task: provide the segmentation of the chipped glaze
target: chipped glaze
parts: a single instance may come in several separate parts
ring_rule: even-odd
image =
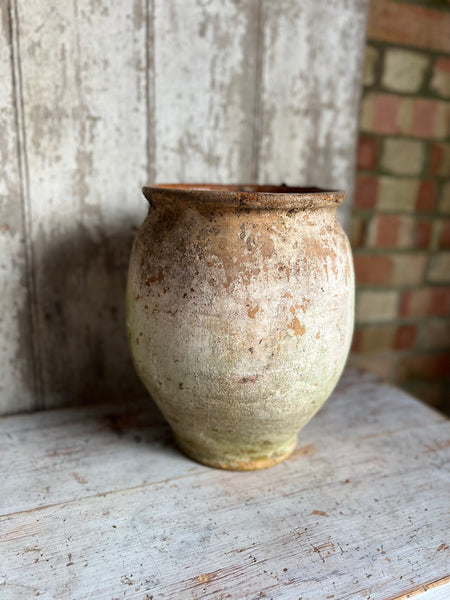
[[[143,190],[150,204],[149,214],[136,236],[129,271],[127,297],[127,322],[129,343],[138,374],[170,424],[180,449],[197,461],[220,468],[246,470],[268,467],[285,459],[295,449],[297,434],[332,393],[344,366],[352,337],[354,305],[354,279],[350,245],[336,218],[336,207],[345,199],[343,192],[322,192],[316,188],[198,185],[155,186]]]

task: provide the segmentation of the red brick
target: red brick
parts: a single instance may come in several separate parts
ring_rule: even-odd
[[[450,74],[450,58],[446,57],[440,57],[435,60],[434,65],[435,68],[441,71],[443,71]]]
[[[405,215],[400,216],[392,215],[375,215],[371,221],[368,238],[368,243],[370,247],[387,248],[408,248],[414,246],[414,230],[415,224],[414,217]]]
[[[431,298],[430,309],[428,314],[434,316],[444,316],[450,314],[450,288],[436,288],[432,290]]]
[[[356,255],[354,257],[354,264],[357,284],[376,285],[387,285],[390,280],[392,269],[392,261],[391,257],[374,255]]]
[[[448,33],[450,29],[450,14],[443,11],[439,11],[429,8],[405,4],[388,0],[377,0],[369,3],[368,34],[369,39],[416,47],[441,51],[450,53],[450,37]]]
[[[436,93],[445,98],[450,98],[450,58],[444,57],[439,57],[434,61],[432,77],[430,83],[430,88]]]
[[[441,248],[450,248],[450,220],[443,222],[439,244]]]
[[[394,342],[394,349],[402,350],[405,349],[409,349],[413,347],[417,336],[417,329],[415,325],[403,325],[399,326],[396,332]]]
[[[361,209],[372,210],[375,206],[377,197],[378,183],[377,179],[374,177],[369,177],[359,176],[356,178],[355,193],[355,207]]]
[[[400,217],[388,215],[377,215],[372,222],[376,232],[373,246],[374,245],[377,247],[395,247],[397,244],[400,227],[401,224]]]
[[[438,172],[441,160],[442,160],[443,150],[441,144],[434,144],[431,149],[430,156],[430,166],[429,164],[430,173],[435,174]]]
[[[410,134],[417,137],[430,138],[434,137],[435,123],[439,104],[433,100],[421,99],[417,99],[414,103],[412,123],[411,122]]]
[[[427,221],[421,220],[417,223],[416,232],[416,246],[419,248],[427,248],[429,245],[431,237],[432,225],[432,221]]]
[[[444,354],[428,354],[409,356],[405,357],[399,362],[397,376],[399,381],[403,381],[411,379],[427,379],[444,378],[450,376],[450,354],[446,353]]]
[[[357,157],[357,168],[364,170],[373,170],[377,167],[379,151],[379,140],[373,137],[362,135],[359,137]]]
[[[416,210],[422,212],[430,212],[434,211],[436,202],[437,188],[435,181],[424,180],[420,182],[416,200]]]
[[[354,259],[356,278],[357,284],[364,285],[386,285],[398,287],[416,285],[422,283],[428,255],[424,252],[420,253],[414,252],[400,252],[388,254],[359,254],[356,251]]]
[[[375,132],[385,134],[394,134],[398,132],[397,124],[399,111],[402,97],[391,94],[377,94],[374,98],[374,108],[373,121],[372,125]]]
[[[425,289],[405,291],[401,297],[400,314],[403,317],[445,316],[450,314],[450,288],[423,288]]]
[[[430,173],[434,175],[446,176],[450,176],[450,144],[445,144],[437,143],[432,146],[430,156]]]

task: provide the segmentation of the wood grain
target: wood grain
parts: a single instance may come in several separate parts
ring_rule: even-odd
[[[156,175],[159,181],[216,182],[246,182],[251,180],[253,121],[257,72],[255,68],[258,44],[258,0],[250,0],[242,4],[231,0],[207,2],[200,0],[171,0],[155,0],[154,43],[155,67],[155,153]]]
[[[6,419],[0,420],[0,455],[11,456],[8,469],[11,476],[5,474],[0,501],[0,515],[69,501],[73,497],[93,496],[107,489],[117,491],[120,486],[131,488],[185,475],[186,463],[179,460],[179,455],[172,442],[170,430],[153,404],[145,400],[123,406],[94,407],[83,409],[70,409],[26,416],[16,420]],[[333,435],[336,427],[340,428],[339,438],[335,440],[335,452],[347,452],[350,443],[354,453],[359,453],[359,444],[372,438],[427,426],[433,427],[441,425],[445,418],[417,402],[414,411],[408,411],[413,402],[408,395],[395,389],[395,405],[391,406],[393,391],[386,385],[374,385],[375,377],[371,375],[360,376],[350,372],[345,375],[328,404],[333,403],[340,423],[329,422],[320,411],[313,421],[319,421],[321,433],[325,438]],[[302,430],[295,456],[311,456],[317,454],[313,427]],[[35,473],[37,464],[42,475],[52,473],[54,484],[49,489],[37,482]],[[198,474],[206,471],[203,467],[191,461],[188,473]],[[15,473],[23,473],[20,499],[15,493],[17,485]],[[384,412],[391,414],[394,425],[387,427]],[[80,487],[73,473],[79,473],[86,484]],[[115,481],[116,466],[120,463],[122,471],[120,479]],[[331,455],[326,471],[333,472]],[[151,460],[156,456],[165,456],[164,462]],[[367,403],[359,403],[363,393],[368,397]],[[59,437],[60,430],[64,430],[64,437]],[[142,445],[139,453],[135,443]],[[136,450],[130,454],[130,444]],[[84,468],[79,472],[80,462]],[[350,454],[346,460],[353,460]]]
[[[17,95],[20,83],[16,77],[15,68],[17,64],[16,25],[14,21],[14,6],[8,2],[1,2],[0,7],[0,104],[0,295],[2,306],[0,314],[0,412],[5,413],[27,410],[35,406],[36,390],[33,367],[32,332],[28,273],[28,254],[24,208],[26,175],[22,170],[19,117],[20,107],[17,102]]]
[[[295,0],[282,0],[278,2],[262,1],[262,77],[260,95],[260,136],[258,164],[258,181],[276,180],[291,184],[308,184],[334,189],[343,189],[349,193],[349,199],[341,208],[340,217],[345,229],[349,218],[355,165],[354,160],[358,123],[354,116],[358,113],[362,54],[354,50],[364,44],[366,11],[368,2],[351,3],[346,0],[299,2]]]
[[[409,597],[442,600],[448,592],[449,529],[447,521],[450,480],[448,466],[450,424],[445,418],[370,375],[348,372],[331,399],[302,432],[296,453],[285,463],[265,471],[246,473],[223,472],[198,465],[181,456],[169,441],[168,431],[156,413],[136,407],[121,412],[117,407],[70,409],[3,419],[0,423],[2,462],[0,474],[2,480],[0,530],[0,596],[13,600],[37,594],[45,599],[171,598],[190,599],[257,598],[322,600],[326,598],[383,600]]]
[[[124,332],[124,291],[128,258],[133,235],[147,209],[138,189],[151,181],[247,181],[301,183],[307,181],[351,189],[354,154],[366,1],[352,3],[342,0],[309,2],[250,0],[242,4],[234,0],[76,0],[62,3],[55,0],[8,0],[1,5],[2,23],[1,35],[0,150],[5,168],[0,175],[1,222],[0,227],[2,319],[0,323],[0,413],[94,401],[116,400],[142,392],[130,362]]]
[[[124,329],[124,291],[126,269],[132,237],[145,212],[145,203],[138,188],[146,181],[147,165],[146,142],[146,15],[144,1],[125,2],[96,2],[94,6],[86,0],[70,3],[19,2],[24,111],[27,134],[27,150],[32,211],[31,235],[34,248],[38,314],[38,339],[46,406],[77,402],[95,393],[98,398],[116,397],[138,387],[127,353]]]

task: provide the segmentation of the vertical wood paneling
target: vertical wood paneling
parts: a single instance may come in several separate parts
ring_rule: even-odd
[[[0,208],[0,412],[124,397],[141,390],[128,356],[124,327],[124,289],[129,252],[134,232],[147,209],[139,188],[150,181],[245,181],[307,183],[351,189],[365,16],[368,0],[319,0],[299,1],[239,0],[9,0],[0,4],[1,17],[0,44]]]
[[[263,181],[273,180],[294,184],[302,183],[342,189],[351,193],[353,185],[354,157],[358,120],[362,51],[364,42],[367,1],[356,2],[348,0],[317,0],[309,2],[294,0],[262,1],[262,67],[260,137],[258,164],[258,180]],[[351,202],[347,201],[343,207],[342,220],[346,224]]]
[[[32,214],[32,237],[36,260],[36,282],[39,322],[37,333],[43,371],[45,406],[81,401],[90,397],[116,396],[137,385],[125,344],[123,299],[127,260],[134,229],[144,216],[145,204],[141,199],[139,188],[146,181],[147,165],[146,138],[146,9],[144,0],[50,2],[19,0],[19,14],[24,105]]]
[[[0,319],[0,413],[16,412],[33,408],[36,395],[33,367],[30,307],[27,285],[27,253],[22,205],[21,171],[19,158],[18,109],[16,101],[16,83],[14,69],[15,58],[13,44],[12,6],[4,0],[0,5],[0,204],[0,300],[1,304]]]
[[[258,0],[239,2],[232,0],[206,2],[202,0],[155,0],[154,42],[155,68],[156,177],[160,181],[214,181],[218,182],[247,181],[252,178],[252,159],[253,119],[257,70],[256,61],[258,38]]]

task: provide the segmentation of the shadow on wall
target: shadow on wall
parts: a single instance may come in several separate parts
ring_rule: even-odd
[[[135,222],[131,218],[106,235],[104,225],[94,230],[81,223],[76,224],[56,235],[51,240],[37,239],[36,248],[43,249],[37,253],[35,271],[37,295],[37,322],[38,364],[43,392],[43,406],[48,407],[62,405],[126,400],[147,394],[135,372],[127,345],[125,321],[125,295],[128,264],[134,236],[137,230]]]

